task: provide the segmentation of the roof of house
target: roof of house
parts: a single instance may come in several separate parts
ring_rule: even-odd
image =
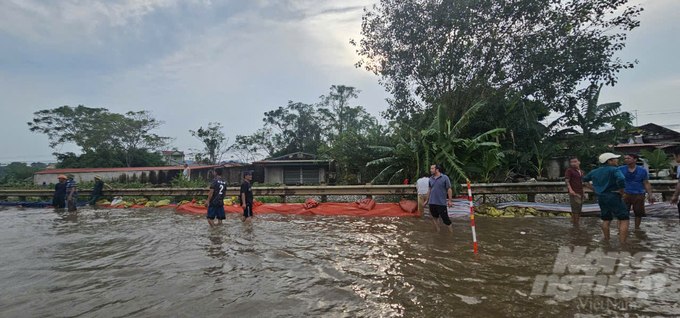
[[[663,134],[678,137],[680,137],[680,132],[652,123],[650,123],[637,127],[640,131],[641,130],[658,134]]]
[[[182,170],[185,168],[181,166],[171,166],[169,167],[135,167],[113,168],[75,168],[57,169],[53,169],[36,172],[36,174],[56,174],[77,173],[100,172],[115,172],[138,171],[157,171]],[[212,168],[223,167],[223,165],[208,165],[204,166],[198,166],[190,167],[191,170],[211,169]]]
[[[184,151],[180,151],[174,150],[172,151],[162,151],[162,154],[165,155],[169,155],[173,154],[177,152],[177,153],[184,154]]]

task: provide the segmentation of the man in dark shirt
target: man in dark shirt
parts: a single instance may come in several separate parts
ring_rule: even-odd
[[[90,199],[89,205],[95,205],[96,201],[98,201],[98,200],[102,194],[103,187],[105,186],[110,190],[114,190],[111,186],[107,184],[102,181],[102,177],[99,175],[95,175],[94,178],[95,182],[91,196],[91,201]]]
[[[58,178],[59,182],[55,185],[55,192],[53,198],[53,207],[56,208],[65,208],[66,206],[66,176],[64,175],[59,175]]]
[[[253,198],[251,182],[252,178],[252,171],[245,171],[244,174],[244,180],[241,185],[240,194],[241,205],[243,208],[244,213],[243,216],[243,220],[250,222],[252,219],[253,213],[252,208],[253,210]]]
[[[580,161],[577,157],[570,158],[570,167],[565,174],[565,181],[569,191],[572,214],[572,222],[574,226],[578,226],[584,198],[583,182],[582,181],[584,174],[580,167]]]
[[[215,227],[214,220],[217,216],[219,226],[226,217],[224,207],[224,202],[223,202],[226,191],[226,182],[222,178],[222,169],[217,168],[215,171],[216,178],[212,182],[206,203],[207,210],[207,216],[208,222],[211,227]]]

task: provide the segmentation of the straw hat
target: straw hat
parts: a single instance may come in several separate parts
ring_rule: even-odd
[[[102,180],[103,178],[99,175],[95,175],[94,178],[97,179]]]
[[[70,179],[72,179],[76,176],[73,174],[67,174],[66,177]]]

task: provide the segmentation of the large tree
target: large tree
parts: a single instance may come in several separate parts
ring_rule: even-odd
[[[80,105],[76,107],[66,106],[35,112],[33,121],[28,123],[31,131],[47,135],[50,141],[50,147],[56,149],[63,144],[72,143],[80,147],[83,155],[95,153],[123,153],[120,163],[115,159],[104,162],[100,162],[101,166],[89,166],[92,167],[109,167],[114,164],[120,166],[156,165],[156,160],[149,154],[166,146],[171,138],[161,136],[153,132],[164,123],[155,119],[149,111],[128,112],[124,114],[112,113],[106,108],[91,108]],[[68,166],[81,166],[77,158],[83,159],[83,163],[94,163],[93,161],[69,152],[68,154],[57,154],[59,158],[65,158],[69,160]],[[117,155],[112,157],[119,158]]]
[[[509,97],[510,93],[520,92],[521,96],[544,103],[554,109],[561,110],[560,98],[573,91],[583,81],[599,81],[614,85],[617,80],[617,73],[622,69],[632,67],[636,62],[623,62],[614,55],[625,46],[626,34],[639,25],[640,6],[627,6],[627,0],[553,0],[381,0],[379,4],[364,13],[362,25],[362,37],[357,51],[361,58],[357,65],[381,76],[381,82],[393,96],[384,115],[391,119],[406,118],[437,105],[445,105],[449,118],[459,118],[470,106],[495,94]]]
[[[323,142],[324,131],[321,125],[322,119],[314,105],[298,102],[289,101],[287,105],[265,113],[264,123],[266,127],[271,127],[275,132],[273,138],[273,142],[277,151],[272,155],[280,155],[295,152],[299,152],[316,153],[318,148]]]
[[[190,133],[204,144],[204,148],[196,153],[195,156],[196,161],[200,163],[213,165],[218,163],[229,149],[229,140],[225,136],[224,132],[222,131],[223,127],[220,123],[214,122],[210,122],[206,128],[201,127],[197,130],[189,130]]]

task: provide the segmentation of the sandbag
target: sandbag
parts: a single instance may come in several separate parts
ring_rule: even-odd
[[[149,202],[149,200],[145,198],[141,198],[134,200],[135,205],[146,205],[147,202]]]
[[[409,200],[402,198],[402,200],[399,204],[403,211],[409,213],[415,213],[417,210],[417,202]]]
[[[184,205],[184,204],[188,204],[191,202],[187,200],[184,200],[177,203],[177,205],[178,207]]]
[[[144,205],[147,207],[155,207],[156,203],[156,201],[149,201]]]
[[[376,205],[375,201],[369,198],[363,199],[365,200],[355,202],[357,205],[358,203],[358,208],[368,211],[372,210],[375,206]]]
[[[157,202],[154,206],[155,207],[160,207],[170,205],[170,200],[161,200]]]
[[[305,209],[309,209],[317,207],[319,204],[318,202],[310,198],[308,198],[303,204],[303,208]]]
[[[123,198],[120,196],[116,196],[112,202],[111,203],[112,206],[115,206],[122,202],[123,202]]]
[[[107,206],[111,204],[111,202],[108,202],[110,201],[103,199],[105,200],[100,200],[95,203],[98,205],[105,205]]]

